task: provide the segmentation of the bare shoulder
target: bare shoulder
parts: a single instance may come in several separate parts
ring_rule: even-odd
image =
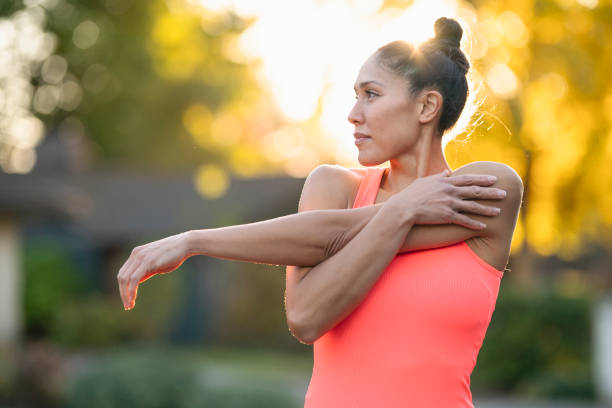
[[[346,209],[356,174],[349,169],[338,165],[322,164],[311,171],[305,181],[300,200],[298,212],[319,209]]]
[[[501,205],[502,212],[506,212],[505,217],[513,218],[517,216],[522,200],[524,188],[522,180],[518,173],[511,167],[503,163],[487,161],[480,161],[467,164],[455,170],[450,176],[472,174],[483,174],[497,176],[497,181],[492,186],[505,190],[507,194],[506,198],[502,200]]]
[[[491,172],[502,177],[516,180],[522,183],[521,179],[517,172],[510,166],[504,163],[489,161],[478,161],[466,164],[453,171],[453,174],[458,173],[463,173],[488,174]]]
[[[368,169],[366,168],[349,168],[346,170],[348,170],[359,176],[364,177]]]
[[[473,174],[482,174],[493,175],[497,177],[497,181],[495,187],[504,188],[499,186],[503,184],[506,187],[511,188],[511,191],[507,191],[509,197],[511,197],[512,193],[517,193],[519,200],[522,196],[523,190],[523,183],[521,178],[517,172],[513,168],[506,164],[498,162],[486,161],[480,161],[467,164],[453,171],[452,175]]]
[[[501,209],[501,213],[494,217],[487,217],[475,215],[471,217],[480,221],[487,225],[480,235],[465,241],[482,259],[499,268],[507,264],[511,243],[522,201],[523,193],[523,182],[517,172],[511,167],[503,163],[487,161],[480,161],[467,164],[457,169],[452,173],[450,177],[473,174],[483,174],[496,176],[497,180],[492,186],[506,191],[507,196],[500,200],[475,200],[484,205],[491,205]]]

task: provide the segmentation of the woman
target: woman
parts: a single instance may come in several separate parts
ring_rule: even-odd
[[[350,169],[326,165],[317,167],[306,180],[299,203],[299,213],[257,223],[214,229],[190,231],[135,248],[117,276],[125,308],[133,307],[139,283],[156,274],[173,271],[188,257],[198,254],[245,261],[287,265],[285,305],[288,325],[295,337],[307,344],[314,344],[314,368],[306,399],[306,407],[472,407],[469,379],[492,314],[523,195],[520,177],[509,166],[492,162],[475,162],[451,172],[444,158],[440,136],[456,123],[468,97],[466,74],[470,65],[459,47],[462,31],[456,20],[441,18],[435,22],[436,36],[416,49],[400,41],[381,46],[362,66],[355,85],[356,102],[347,119],[355,126],[355,142],[359,151],[359,162],[368,169]],[[372,167],[390,161],[388,169]]]

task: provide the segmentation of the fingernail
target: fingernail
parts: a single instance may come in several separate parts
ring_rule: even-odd
[[[498,194],[500,195],[498,196],[505,197],[507,194],[508,193],[504,190],[499,190]]]
[[[483,223],[479,223],[479,227],[481,228],[485,228],[486,226],[487,225]]]
[[[497,179],[497,177],[495,176],[488,176],[488,180],[491,181],[496,181]]]

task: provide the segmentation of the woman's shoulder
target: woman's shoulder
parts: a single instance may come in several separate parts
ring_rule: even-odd
[[[491,161],[478,161],[469,163],[462,166],[453,171],[452,175],[471,174],[487,174],[496,176],[499,180],[504,182],[504,184],[510,184],[514,185],[522,191],[523,189],[523,182],[518,172],[510,166],[504,163]]]
[[[335,207],[342,208],[351,208],[351,206],[360,184],[368,170],[367,168],[349,168],[334,164],[321,164],[311,171],[306,181],[305,188],[318,190],[322,194],[334,196]]]
[[[510,166],[504,163],[489,161],[478,161],[463,165],[452,172],[451,176],[455,176],[467,174],[483,174],[496,176],[497,180],[493,186],[499,188],[504,189],[507,193],[507,200],[513,202],[515,207],[520,206],[524,190],[523,182],[519,174]]]
[[[506,191],[506,197],[500,200],[480,200],[481,204],[494,206],[501,209],[501,213],[494,217],[471,216],[487,225],[481,236],[475,237],[466,241],[473,251],[487,262],[493,265],[505,265],[508,259],[512,238],[516,225],[523,197],[523,183],[518,173],[510,166],[503,163],[488,161],[480,161],[467,164],[456,169],[450,176],[457,176],[475,174],[493,175],[498,178],[492,186]]]
[[[343,209],[347,208],[352,183],[351,178],[356,177],[356,174],[341,166],[329,164],[320,164],[311,171],[305,181],[299,206],[300,210],[313,209]]]

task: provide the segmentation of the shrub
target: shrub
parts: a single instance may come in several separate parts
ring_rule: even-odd
[[[70,300],[82,295],[86,285],[76,266],[71,260],[67,252],[62,246],[48,242],[31,244],[26,247],[24,259],[24,305],[26,332],[33,337],[45,337],[49,331],[49,323],[53,320],[55,312]]]
[[[511,286],[505,286],[500,292],[499,298],[471,380],[474,391],[526,393],[543,397],[561,397],[594,398],[595,392],[592,378],[591,343],[591,304],[589,299],[564,297],[551,291],[531,292],[527,293]]]
[[[66,396],[66,408],[108,408],[133,406],[141,408],[190,408],[194,407],[263,408],[289,408],[298,406],[294,400],[282,390],[267,390],[248,388],[230,382],[233,386],[215,387],[206,383],[202,374],[202,367],[197,367],[181,359],[171,357],[167,354],[158,352],[139,355],[135,357],[118,356],[98,364],[78,374]]]

